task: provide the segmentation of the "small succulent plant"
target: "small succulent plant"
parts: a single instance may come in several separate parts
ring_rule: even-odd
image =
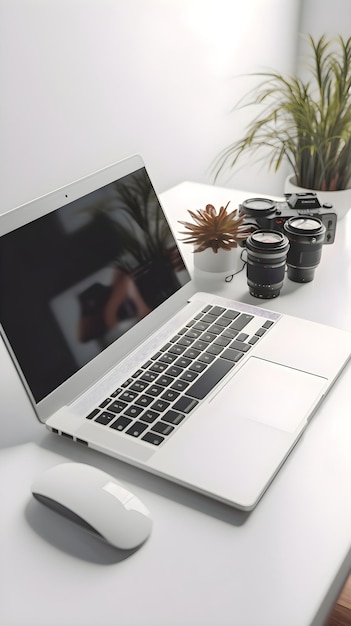
[[[219,249],[230,250],[237,247],[240,242],[245,240],[249,234],[248,226],[244,225],[245,216],[240,216],[237,208],[228,213],[229,201],[226,206],[220,208],[218,213],[213,205],[207,204],[204,210],[200,209],[196,211],[187,210],[195,223],[191,223],[186,221],[178,221],[188,230],[179,233],[188,237],[183,239],[184,243],[194,244],[194,252],[200,252],[208,248],[212,249],[215,254]]]

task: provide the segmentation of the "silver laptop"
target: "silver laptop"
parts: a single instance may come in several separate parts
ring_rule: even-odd
[[[132,157],[0,216],[0,316],[2,336],[40,421],[51,431],[235,507],[250,511],[254,508],[351,355],[351,334],[332,328],[203,293],[197,294],[140,156]]]

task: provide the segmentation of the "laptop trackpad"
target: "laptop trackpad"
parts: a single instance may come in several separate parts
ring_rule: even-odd
[[[222,403],[222,394],[229,392],[231,399],[231,404],[235,403],[235,407],[241,407],[237,414],[242,417],[293,433],[302,421],[306,421],[311,411],[318,402],[328,379],[252,356],[225,388],[221,390],[218,398]]]

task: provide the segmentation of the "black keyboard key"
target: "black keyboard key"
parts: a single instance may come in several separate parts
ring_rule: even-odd
[[[261,326],[266,329],[267,329],[271,327],[274,323],[273,321],[269,320],[268,320]]]
[[[142,369],[146,369],[152,364],[152,360],[149,360],[142,365]]]
[[[175,400],[179,397],[179,392],[175,391],[174,389],[168,388],[167,388],[165,392],[162,394],[161,398],[170,402],[174,401]]]
[[[132,376],[134,378],[138,378],[143,372],[143,370],[142,369],[138,369]]]
[[[172,389],[182,392],[180,391],[183,391],[188,387],[189,383],[184,380],[178,379],[177,378],[171,386],[171,390]]]
[[[131,425],[132,420],[124,416],[120,416],[120,417],[111,424],[110,423],[110,428],[112,428],[119,431],[123,431],[130,423]]]
[[[225,346],[221,345],[212,344],[211,346],[210,344],[207,350],[207,353],[214,355],[217,355],[221,353]],[[230,341],[231,340],[228,340],[228,344]]]
[[[208,343],[205,343],[207,342],[201,340],[197,340],[193,345],[193,348],[200,351],[204,351],[208,347]]]
[[[157,397],[163,390],[164,392],[164,387],[156,384],[152,385],[151,385],[148,390],[148,394],[152,395],[153,397]]]
[[[245,314],[241,314],[231,323],[230,328],[240,331],[253,319],[252,315]]]
[[[187,370],[180,376],[180,380],[182,380],[190,382],[194,381],[195,379],[199,375],[195,371]],[[172,386],[173,388],[173,385]]]
[[[203,331],[207,330],[210,324],[208,323],[202,322],[204,321],[198,321],[200,322],[196,322],[196,324],[194,324],[193,328],[197,330]]]
[[[166,375],[174,377],[174,378],[179,376],[182,373],[183,369],[184,368],[179,367],[174,365],[174,366],[169,367],[165,373]]]
[[[210,311],[212,307],[213,306],[209,304],[207,305],[202,309],[202,313],[206,313]]]
[[[250,338],[248,343],[252,345],[254,345],[259,339],[259,337],[255,335]]]
[[[221,336],[226,338],[233,339],[238,335],[238,331],[230,328],[226,328],[223,332]]]
[[[214,342],[214,345],[225,347],[230,344],[231,338],[223,336],[218,336]],[[232,339],[234,338],[233,336]]]
[[[153,445],[158,446],[164,441],[164,438],[158,434],[150,432],[147,432],[142,438],[142,440],[147,442]]]
[[[104,425],[110,424],[111,420],[115,418],[115,414],[110,412],[104,411],[95,419],[96,420],[94,421]]]
[[[210,324],[216,322],[218,316],[216,315],[207,314],[202,317],[201,322],[205,323],[209,323]]]
[[[167,352],[163,353],[159,360],[164,363],[165,363],[169,364],[174,362],[177,358],[177,356],[178,355]]]
[[[185,417],[185,415],[176,411],[172,410],[168,410],[165,415],[162,416],[162,421],[168,422],[174,425],[177,425],[183,421]]]
[[[142,421],[138,421],[132,425],[126,432],[126,434],[128,434],[132,436],[133,437],[139,437],[145,430],[148,426],[147,424],[140,422]]]
[[[170,340],[171,343],[175,343],[179,340],[180,336],[178,333],[177,335],[173,336]]]
[[[85,418],[90,420],[97,416],[100,412],[99,409],[95,408],[97,409],[95,409],[90,413],[86,416],[87,417]]]
[[[105,408],[111,401],[111,399],[109,398],[107,398],[99,404],[99,408]]]
[[[190,359],[195,359],[200,355],[200,351],[193,348],[189,348],[184,354],[184,356]]]
[[[125,388],[126,387],[132,383],[133,382],[133,378],[129,378],[123,383],[122,383],[121,387]]]
[[[221,334],[223,331],[224,327],[217,324],[213,324],[209,329],[209,333],[210,332],[217,335]]]
[[[151,371],[147,370],[149,371],[145,371],[143,375],[141,376],[141,380],[143,380],[147,382],[151,382],[155,380],[158,376],[159,375],[155,372]]]
[[[226,327],[230,325],[231,321],[231,320],[225,317],[220,317],[222,318],[218,318],[218,320],[216,322],[217,325],[222,327]]]
[[[116,414],[121,412],[128,406],[127,403],[122,401],[118,399],[119,400],[115,400],[109,407],[109,411],[111,411]]]
[[[236,339],[239,341],[246,341],[249,336],[247,333],[241,333],[237,335]]]
[[[215,357],[214,355],[213,355],[209,352],[205,352],[201,354],[198,359],[199,362],[207,364],[212,363]]]
[[[251,347],[252,346],[248,344],[237,340],[234,340],[230,345],[229,347],[240,351],[243,352],[247,352]]]
[[[154,424],[151,429],[152,432],[155,432],[159,433],[163,435],[168,435],[172,432],[174,431],[174,427],[167,423],[166,423],[159,421]]]
[[[194,319],[193,319],[189,321],[186,325],[187,328],[191,328],[194,325],[195,321]]]
[[[118,388],[109,395],[112,397],[116,397],[124,390],[120,387]]]
[[[175,361],[174,365],[182,368],[183,369],[184,369],[190,365],[191,361],[192,360],[186,357],[180,357]]]
[[[142,392],[148,385],[147,381],[137,380],[129,387],[130,390],[138,392]]]
[[[196,330],[193,329],[189,330],[188,330],[185,336],[190,337],[188,338],[196,339],[201,335],[201,331],[200,330]]]
[[[148,409],[141,414],[143,415],[140,415],[140,420],[144,421],[148,423],[152,423],[153,422],[160,417],[158,413],[150,409]]]
[[[168,364],[167,363],[163,363],[159,361],[158,361],[154,363],[153,363],[150,368],[149,371],[154,371],[152,372],[160,373],[164,371],[168,366]]]
[[[193,409],[195,408],[198,403],[194,398],[185,396],[180,397],[173,406],[174,411],[180,411],[184,413],[188,413]]]
[[[134,405],[130,405],[125,411],[125,415],[134,418],[138,417],[143,410],[143,407],[138,406]]]
[[[214,307],[213,305],[209,311],[210,314],[215,316],[219,316],[223,314],[225,311],[225,309],[226,308],[215,305]]]
[[[240,313],[239,312],[234,310],[228,309],[223,313],[223,317],[229,318],[229,319],[233,320],[237,317],[238,317]]]
[[[221,356],[223,359],[227,359],[234,362],[234,363],[239,361],[244,355],[244,352],[236,350],[231,348],[227,348],[222,352]]]
[[[148,395],[143,395],[141,396],[135,400],[135,404],[137,405],[145,408],[146,407],[154,401],[154,398]]]
[[[259,337],[263,336],[267,331],[268,330],[262,327],[261,328],[255,331],[255,335],[257,335]]]
[[[162,352],[158,351],[158,352],[154,354],[154,355],[150,358],[154,361],[158,359],[159,359],[159,358],[162,354]]]
[[[168,343],[164,345],[164,346],[160,348],[160,351],[163,352],[167,351],[171,345],[172,344],[168,342]]]
[[[166,410],[170,405],[170,402],[166,402],[168,401],[157,399],[154,403],[150,408],[153,410],[160,412],[162,412]]]
[[[169,352],[173,354],[178,355],[182,354],[185,350],[187,346],[183,345],[175,344],[169,349]]]
[[[201,341],[208,343],[210,343],[216,339],[217,335],[213,333],[209,332],[203,332],[201,336]]]
[[[157,384],[161,385],[165,387],[169,385],[174,381],[174,377],[173,377],[166,375],[162,375],[157,378]]]
[[[203,372],[204,370],[207,366],[205,363],[202,363],[198,361],[195,361],[190,365],[189,370],[199,373]]]
[[[193,339],[190,338],[186,336],[182,336],[177,343],[177,345],[185,346],[186,347],[190,346],[193,342]]]
[[[219,358],[211,365],[208,368],[187,390],[187,394],[192,397],[199,399],[203,399],[215,386],[231,369],[235,364],[232,362],[223,360]]]
[[[131,402],[136,398],[138,394],[134,391],[126,390],[119,396],[119,399],[126,402]]]

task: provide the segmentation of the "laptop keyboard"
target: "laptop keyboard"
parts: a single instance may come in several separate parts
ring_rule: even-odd
[[[159,446],[174,432],[191,412],[267,331],[275,323],[269,319],[265,321],[260,317],[217,306],[208,305],[182,328],[177,334],[105,399],[86,418],[140,440],[154,446]]]

